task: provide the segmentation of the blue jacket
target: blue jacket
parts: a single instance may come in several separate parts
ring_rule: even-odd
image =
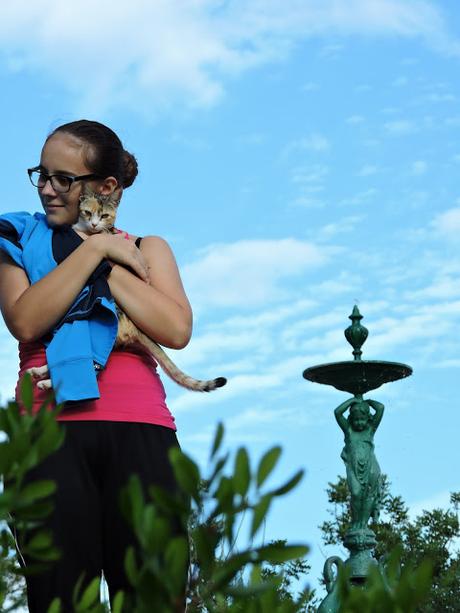
[[[109,264],[103,261],[93,273],[67,313],[51,333],[42,339],[46,347],[46,354],[52,382],[58,403],[99,398],[99,393],[94,363],[105,366],[116,338],[118,323],[114,301],[109,289],[106,278],[110,270]],[[81,243],[82,239],[68,226],[53,229],[48,225],[44,214],[37,213],[18,212],[0,215],[0,249],[8,254],[25,271],[32,285],[51,271]]]

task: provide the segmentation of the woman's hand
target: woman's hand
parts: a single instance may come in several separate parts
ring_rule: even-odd
[[[189,341],[192,328],[192,312],[182,284],[180,276],[174,256],[168,244],[161,237],[145,236],[142,241],[140,252],[147,263],[150,283],[146,283],[127,270],[125,266],[115,265],[108,279],[109,286],[117,304],[135,324],[139,328],[149,337],[162,345],[176,349],[183,348]],[[117,243],[112,242],[111,246],[131,242],[125,239],[116,238]]]
[[[131,268],[134,273],[145,282],[149,283],[149,267],[144,257],[133,241],[127,239],[121,234],[111,234],[104,233],[91,236],[87,239],[99,250],[101,257],[106,259],[114,263],[119,264],[127,268]]]

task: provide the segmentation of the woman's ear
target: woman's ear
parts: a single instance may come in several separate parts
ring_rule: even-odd
[[[110,176],[105,179],[99,187],[98,190],[101,195],[103,195],[107,196],[113,193],[118,186],[118,182],[115,177]]]

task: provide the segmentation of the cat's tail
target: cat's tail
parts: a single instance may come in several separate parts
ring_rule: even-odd
[[[164,371],[178,384],[192,391],[209,392],[223,386],[227,383],[227,379],[223,377],[219,377],[209,380],[199,380],[187,375],[178,369],[180,374],[180,378],[169,373],[162,365]]]
[[[190,376],[185,373],[180,369],[175,364],[158,344],[154,343],[149,348],[155,359],[167,375],[174,381],[181,386],[192,391],[205,392],[209,392],[223,386],[227,383],[227,379],[223,377],[207,380],[200,380]]]
[[[223,386],[227,383],[227,379],[223,377],[207,380],[200,380],[190,376],[185,373],[179,368],[177,366],[160,346],[156,343],[151,341],[149,348],[154,358],[168,376],[179,385],[192,391],[205,392],[209,392]]]
[[[180,369],[176,365],[166,353],[160,345],[153,341],[142,332],[126,317],[124,313],[120,313],[119,318],[119,327],[117,340],[115,346],[137,347],[144,351],[147,349],[166,374],[179,385],[189,390],[201,392],[209,392],[223,386],[227,383],[227,379],[223,377],[207,380],[199,380],[186,374]]]

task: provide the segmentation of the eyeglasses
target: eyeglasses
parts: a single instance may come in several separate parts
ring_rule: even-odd
[[[61,174],[54,174],[50,175],[37,168],[32,168],[27,170],[31,184],[39,189],[43,189],[49,180],[53,189],[53,190],[59,193],[65,193],[69,191],[73,183],[77,181],[101,178],[98,174],[89,174],[77,176],[69,176]]]

